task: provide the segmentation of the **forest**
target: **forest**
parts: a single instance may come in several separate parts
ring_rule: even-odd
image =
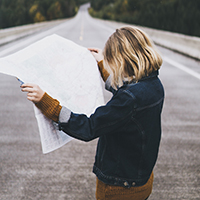
[[[27,24],[38,22],[51,20],[71,17],[75,15],[78,9],[79,5],[84,3],[88,1],[86,0],[0,0],[0,29]]]
[[[200,37],[200,0],[90,0],[91,4],[91,8],[89,10],[90,14],[94,17],[117,21],[149,27],[174,32]],[[10,27],[26,24],[38,22],[71,17],[76,14],[80,5],[89,1],[87,0],[0,0],[0,29]]]
[[[200,36],[200,0],[105,0],[91,0],[91,5],[90,14],[95,17],[112,20],[124,22],[148,27],[180,33],[188,35],[196,36]]]

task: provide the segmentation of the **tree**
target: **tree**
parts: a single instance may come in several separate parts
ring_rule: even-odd
[[[84,0],[0,0],[0,28],[5,28],[30,23],[38,22],[47,20],[51,20],[66,17],[70,17],[74,15],[75,15],[77,8],[76,10],[77,5],[82,2],[87,2]]]
[[[47,11],[47,16],[49,20],[61,18],[63,17],[63,12],[62,14],[61,6],[60,2],[56,1],[56,2],[51,4],[51,5]]]
[[[92,8],[89,12],[94,16],[101,17],[106,19],[110,19],[120,21],[136,24],[149,27],[181,33],[191,35],[200,36],[200,21],[198,20],[200,17],[200,1],[194,0],[189,0],[191,1],[185,0],[116,0],[110,1],[96,0],[92,0],[92,5],[91,3]],[[110,5],[112,1],[112,6]]]

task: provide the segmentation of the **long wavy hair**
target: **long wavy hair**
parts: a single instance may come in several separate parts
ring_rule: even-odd
[[[111,76],[111,85],[115,88],[122,86],[124,81],[132,82],[133,81],[138,82],[142,77],[147,76],[154,71],[158,70],[162,64],[162,59],[160,55],[156,49],[153,43],[150,39],[148,35],[141,30],[135,27],[122,27],[124,28],[117,29],[109,38],[106,43],[103,51],[104,59],[104,65],[107,70]]]

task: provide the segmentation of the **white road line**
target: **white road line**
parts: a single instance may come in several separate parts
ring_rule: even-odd
[[[81,28],[79,40],[82,41],[83,40],[84,28],[83,20],[82,19]]]
[[[163,57],[163,60],[167,62],[173,66],[187,73],[200,80],[200,74],[196,72],[181,64],[177,62],[176,62],[173,60],[169,58],[165,57]]]

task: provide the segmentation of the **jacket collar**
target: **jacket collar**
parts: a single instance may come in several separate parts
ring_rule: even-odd
[[[158,70],[154,71],[150,74],[146,76],[141,78],[138,82],[148,79],[158,76],[159,74]]]
[[[157,69],[156,71],[154,71],[150,74],[141,78],[138,82],[139,82],[155,77],[159,75],[159,73]],[[130,83],[135,83],[137,82],[133,80],[132,82],[126,82],[125,80],[123,85],[132,84]]]
[[[110,75],[106,81],[105,86],[106,89],[114,94],[120,87],[118,87],[117,86],[117,90],[111,87],[110,82],[110,77],[111,79]],[[138,82],[140,82],[154,77],[158,76],[159,73],[158,70],[157,71],[153,71],[152,73],[147,76],[141,78]],[[129,85],[130,84],[134,84],[137,82],[133,81],[131,82],[125,81],[123,82],[123,86],[121,86],[121,87]]]

